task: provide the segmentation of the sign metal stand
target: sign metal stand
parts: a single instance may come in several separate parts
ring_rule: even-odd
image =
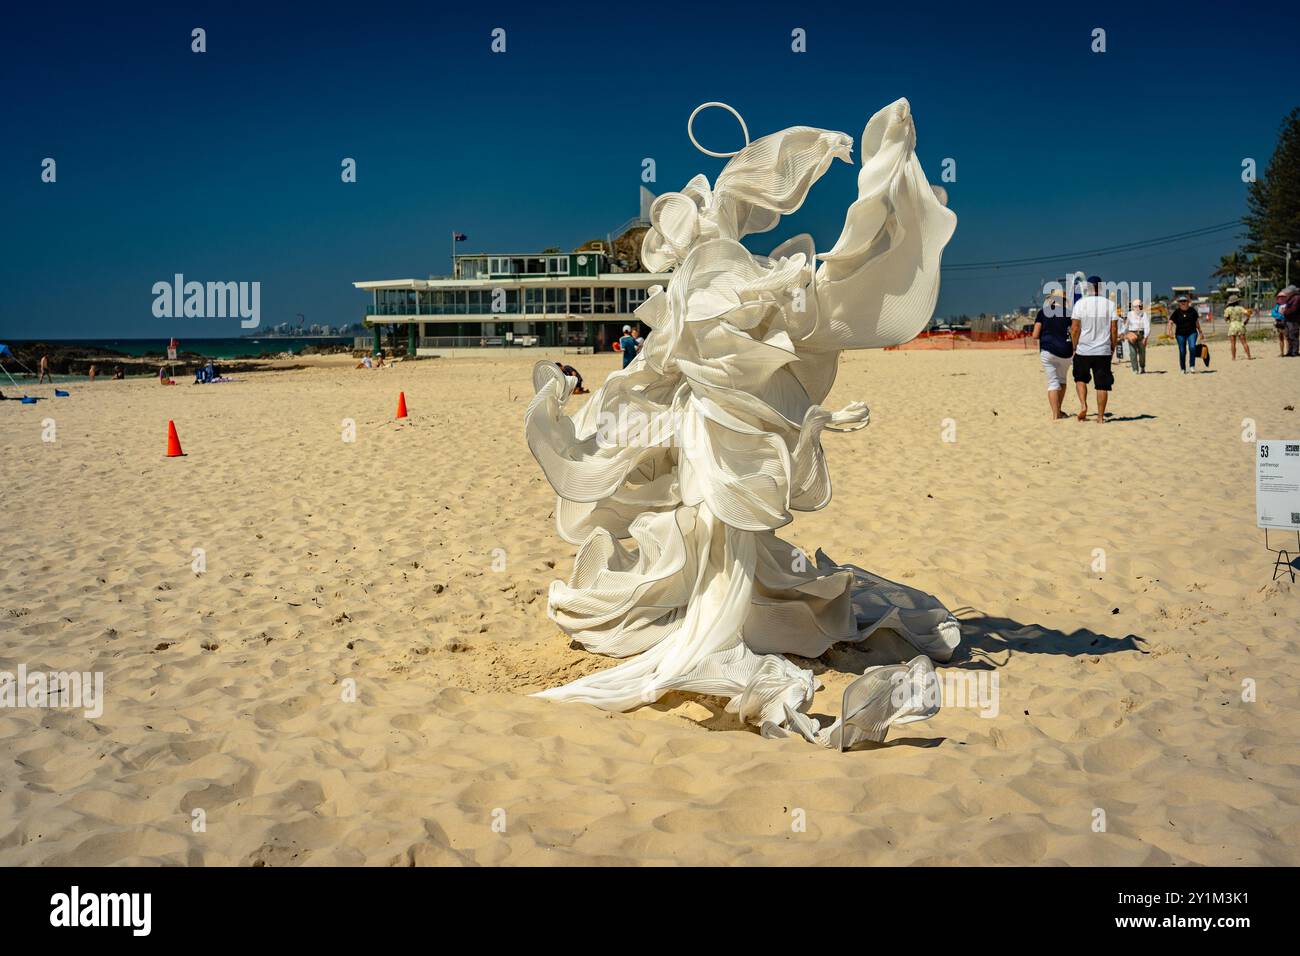
[[[1296,582],[1296,566],[1300,561],[1300,530],[1296,530],[1296,549],[1292,551],[1285,548],[1273,548],[1269,542],[1269,528],[1265,526],[1265,548],[1277,556],[1275,561],[1272,580],[1276,581],[1281,574],[1289,573],[1292,582]]]

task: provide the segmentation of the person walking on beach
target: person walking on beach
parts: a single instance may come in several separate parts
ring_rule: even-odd
[[[1100,295],[1101,279],[1098,275],[1088,278],[1088,293],[1074,304],[1071,316],[1071,337],[1074,348],[1073,375],[1081,408],[1077,415],[1078,420],[1083,421],[1087,419],[1087,387],[1094,377],[1098,408],[1096,422],[1104,423],[1109,393],[1113,386],[1114,380],[1111,362],[1118,339],[1118,316],[1114,303]]]
[[[88,372],[89,382],[93,384],[97,373],[97,369],[96,365],[92,363],[89,367]]]
[[[49,370],[48,355],[42,354],[39,361],[39,371],[38,384],[43,384],[47,378],[53,384],[53,379]]]
[[[1199,312],[1192,306],[1188,294],[1179,295],[1177,307],[1170,312],[1168,323],[1168,333],[1176,338],[1178,350],[1180,370],[1184,375],[1195,371],[1197,341],[1201,333],[1199,321]]]
[[[1224,314],[1228,324],[1228,331],[1232,360],[1236,361],[1237,342],[1239,338],[1247,360],[1252,359],[1246,336],[1246,329],[1250,316],[1250,311],[1241,306],[1239,296],[1231,295],[1228,299]]]
[[[1294,285],[1288,285],[1279,292],[1277,296],[1278,311],[1285,323],[1285,332],[1286,346],[1285,357],[1300,357],[1300,290]]]
[[[1145,374],[1147,340],[1150,333],[1150,318],[1141,299],[1135,299],[1131,302],[1128,314],[1127,330],[1125,336],[1127,341],[1131,367],[1134,373]]]
[[[1277,334],[1279,347],[1279,357],[1285,357],[1286,337],[1286,324],[1285,319],[1281,312],[1280,297],[1279,302],[1275,304],[1271,312],[1271,318],[1273,319],[1275,330]]]
[[[1117,308],[1117,341],[1113,356],[1113,363],[1124,363],[1125,355],[1126,334],[1128,326],[1127,313]]]
[[[622,367],[625,368],[633,361],[637,353],[637,343],[636,339],[632,334],[630,325],[623,325],[623,334],[619,341],[619,345],[622,355]]]
[[[1047,380],[1047,394],[1052,421],[1067,417],[1062,408],[1068,372],[1073,352],[1070,331],[1071,320],[1065,313],[1065,300],[1062,292],[1053,292],[1048,295],[1036,316],[1031,337],[1040,345],[1040,358]]]

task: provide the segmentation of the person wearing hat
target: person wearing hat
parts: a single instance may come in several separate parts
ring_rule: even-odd
[[[1278,293],[1276,314],[1282,318],[1285,327],[1286,357],[1300,357],[1300,290],[1294,285],[1288,285]]]
[[[1114,383],[1112,359],[1118,340],[1118,315],[1114,303],[1100,294],[1101,280],[1099,276],[1091,276],[1088,280],[1088,293],[1075,303],[1071,315],[1071,337],[1074,348],[1073,375],[1081,408],[1077,415],[1078,420],[1083,421],[1087,419],[1087,386],[1094,377],[1098,408],[1096,422],[1104,423],[1109,393]]]
[[[636,339],[633,335],[630,325],[624,325],[622,330],[623,334],[619,341],[619,348],[622,354],[623,364],[624,369],[635,359],[637,352],[637,343]]]
[[[1047,381],[1047,394],[1051,416],[1053,421],[1067,417],[1062,408],[1068,372],[1073,354],[1073,349],[1070,336],[1070,317],[1066,314],[1064,293],[1058,290],[1047,293],[1042,307],[1036,315],[1031,337],[1040,344],[1040,360],[1045,372]]]
[[[1239,338],[1247,360],[1252,358],[1246,337],[1246,327],[1250,317],[1250,311],[1241,305],[1239,296],[1231,294],[1228,298],[1224,314],[1228,324],[1228,331],[1232,361],[1236,359],[1237,342]]]
[[[1147,340],[1150,333],[1150,318],[1141,299],[1134,299],[1130,304],[1127,316],[1127,330],[1125,335],[1129,348],[1129,357],[1132,370],[1139,374],[1145,374]]]
[[[1175,338],[1178,347],[1180,371],[1184,374],[1194,372],[1198,338],[1201,334],[1199,319],[1199,313],[1191,304],[1190,296],[1183,294],[1178,297],[1177,307],[1170,312],[1168,322],[1168,334]]]

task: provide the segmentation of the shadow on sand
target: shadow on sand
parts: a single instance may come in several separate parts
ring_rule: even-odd
[[[991,671],[1005,665],[1014,653],[1090,656],[1122,652],[1146,654],[1144,638],[1131,634],[1118,638],[1081,628],[1069,633],[1036,624],[1025,624],[1009,618],[990,616],[966,606],[953,610],[961,625],[962,641],[951,660],[936,666]],[[870,666],[906,662],[919,652],[892,629],[881,628],[864,644],[844,641],[833,645],[817,659],[785,654],[796,665],[820,676],[831,673],[858,677]],[[648,707],[658,711],[671,711],[690,700],[706,708],[710,716],[692,716],[684,718],[713,731],[757,731],[744,723],[734,714],[726,712],[726,698],[673,692]],[[938,748],[947,738],[899,736],[880,744],[859,744],[853,750],[873,750],[897,747]],[[818,711],[808,712],[824,725],[832,721],[835,715]]]
[[[988,616],[972,608],[965,607],[954,610],[962,629],[962,642],[948,665],[975,669],[990,669],[1005,664],[1013,653],[1050,654],[1068,656],[1090,656],[1129,651],[1145,654],[1146,639],[1130,633],[1122,637],[1114,637],[1083,628],[1068,633],[1036,624],[1025,624],[1009,618]],[[1002,655],[1002,660],[995,659],[992,655]]]

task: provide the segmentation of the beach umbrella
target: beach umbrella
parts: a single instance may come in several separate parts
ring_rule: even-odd
[[[17,360],[10,349],[6,344],[0,343],[0,358],[7,356],[13,359],[16,363]],[[4,371],[6,376],[15,388],[19,387],[17,382],[13,378],[4,364],[0,361],[0,371]]]

